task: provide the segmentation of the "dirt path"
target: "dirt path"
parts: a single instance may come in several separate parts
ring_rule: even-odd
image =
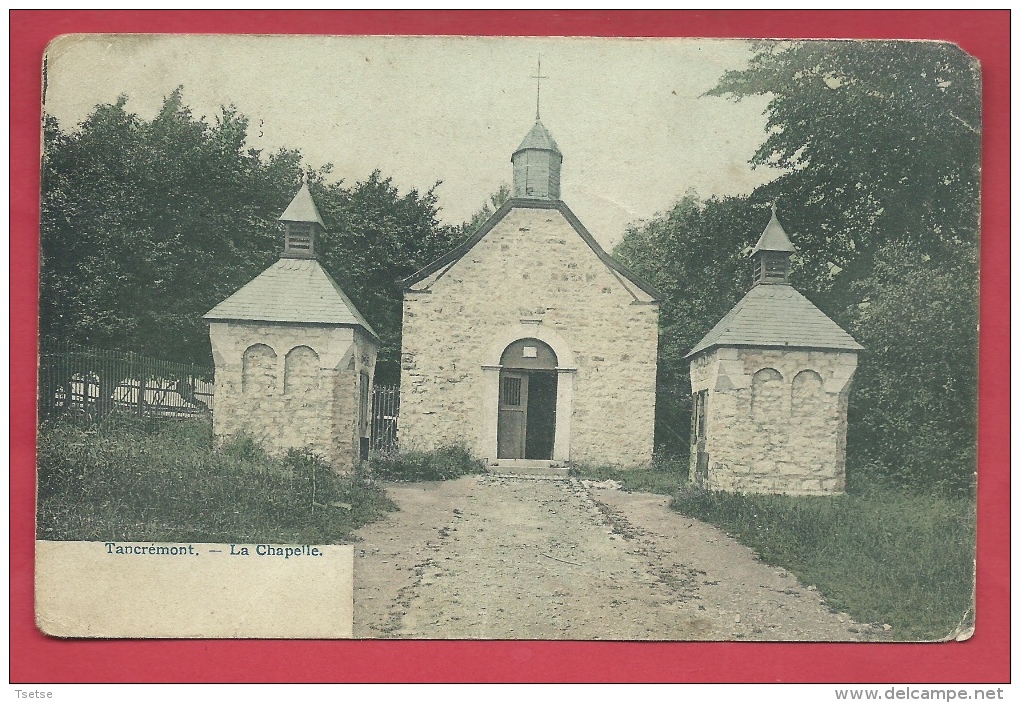
[[[583,480],[487,475],[440,483],[387,485],[387,491],[401,508],[383,521],[361,528],[355,550],[355,638],[609,639],[688,640],[853,640],[867,638],[870,629],[826,608],[816,591],[806,589],[790,573],[759,563],[749,550],[714,528],[669,510],[664,496],[619,491]]]

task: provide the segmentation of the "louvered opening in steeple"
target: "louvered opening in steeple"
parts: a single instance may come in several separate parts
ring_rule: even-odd
[[[315,223],[299,222],[289,222],[284,224],[285,230],[285,239],[283,256],[290,258],[316,258],[316,253],[315,247],[316,241]]]
[[[303,184],[290,204],[279,219],[284,229],[284,243],[283,258],[302,258],[315,259],[317,254],[317,240],[325,231],[323,223],[308,188],[307,184]]]
[[[787,234],[778,220],[775,206],[773,206],[771,219],[752,251],[752,284],[789,284],[789,273],[791,256],[795,249]]]
[[[753,259],[753,284],[766,283],[789,283],[790,254],[775,252],[758,252]]]

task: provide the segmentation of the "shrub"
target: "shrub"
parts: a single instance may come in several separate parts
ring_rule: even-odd
[[[229,438],[220,448],[220,452],[225,455],[237,459],[247,461],[259,461],[266,458],[266,453],[263,447],[254,437],[242,432]]]
[[[483,461],[472,456],[469,450],[459,444],[428,451],[413,450],[403,453],[373,455],[369,462],[369,471],[374,478],[393,481],[438,481],[456,478],[465,475],[485,472],[485,465]]]
[[[37,532],[41,540],[195,541],[251,543],[333,543],[349,541],[353,530],[396,508],[381,489],[356,476],[339,476],[315,454],[292,451],[282,458],[269,457],[251,438],[239,438],[214,451],[209,421],[176,421],[147,429],[120,422],[103,423],[88,430],[65,422],[41,426],[39,434]]]

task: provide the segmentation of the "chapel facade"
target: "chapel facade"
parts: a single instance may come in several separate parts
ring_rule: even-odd
[[[209,325],[215,369],[215,391],[214,435],[221,441],[245,432],[275,453],[293,449],[312,451],[326,459],[337,472],[347,472],[368,453],[373,374],[380,341],[376,333],[316,258],[320,237],[326,229],[305,183],[279,219],[284,229],[284,248],[279,260],[204,316]]]
[[[403,450],[462,444],[491,464],[506,466],[523,461],[573,462],[634,467],[652,461],[659,293],[606,253],[560,197],[562,154],[548,131],[538,119],[512,156],[513,194],[474,234],[448,254],[404,281],[400,426],[400,443]]]
[[[707,489],[754,493],[782,493],[800,495],[823,495],[845,492],[845,452],[848,394],[862,346],[788,283],[790,258],[795,249],[773,210],[771,219],[752,252],[753,286],[734,308],[688,353],[693,397],[690,472],[693,482]]]

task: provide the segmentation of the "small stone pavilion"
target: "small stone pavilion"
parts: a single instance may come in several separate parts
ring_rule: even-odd
[[[845,489],[845,448],[848,394],[861,345],[788,283],[790,257],[795,249],[773,210],[771,220],[752,251],[753,285],[746,295],[689,353],[693,399],[691,458],[691,479],[706,488],[739,492],[811,495],[842,493]]]
[[[367,453],[370,424],[371,387],[380,338],[316,258],[318,241],[326,229],[305,183],[280,218],[285,233],[282,258],[204,316],[209,325],[215,368],[215,394],[214,433],[221,440],[243,432],[256,438],[272,451],[281,452],[291,449],[307,449],[327,459],[336,471],[349,471]]]
[[[652,459],[658,326],[658,293],[605,252],[559,196],[562,153],[538,117],[513,156],[513,195],[469,239],[445,256],[404,281],[400,426],[400,445],[406,449],[462,444],[499,467],[521,467],[539,462],[561,466],[569,461],[636,467]]]

